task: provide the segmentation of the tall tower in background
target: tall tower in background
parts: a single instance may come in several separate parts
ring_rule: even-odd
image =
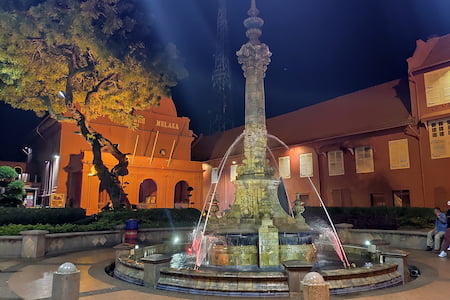
[[[213,101],[214,105],[210,115],[210,120],[209,133],[212,133],[226,130],[231,128],[234,126],[232,110],[231,91],[231,80],[230,63],[228,55],[229,53],[228,26],[227,17],[226,0],[218,0],[217,34],[216,39],[215,62],[214,70],[212,75]]]

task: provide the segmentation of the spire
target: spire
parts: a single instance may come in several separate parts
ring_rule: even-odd
[[[249,17],[244,20],[244,25],[247,29],[246,34],[247,38],[249,38],[250,42],[255,43],[260,43],[259,38],[261,36],[262,32],[260,28],[263,26],[264,22],[263,18],[258,17],[259,13],[259,11],[256,7],[256,0],[251,0],[251,6],[249,10],[248,11],[248,15]]]

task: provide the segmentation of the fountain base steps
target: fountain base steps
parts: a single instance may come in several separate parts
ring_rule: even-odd
[[[280,297],[289,296],[289,289],[287,275],[283,272],[218,272],[207,270],[176,270],[168,268],[161,270],[160,276],[157,287],[159,289],[189,293],[203,295],[214,295],[244,297],[271,297],[269,296]]]
[[[243,297],[288,297],[290,292],[288,271],[229,271],[205,269],[204,270],[178,269],[165,267],[160,270],[158,281],[154,283],[157,289],[179,292],[201,295],[213,295]],[[330,294],[335,295],[348,294],[392,287],[403,284],[401,275],[397,269],[397,264],[384,263],[363,267],[346,269],[326,270],[319,271],[329,285]],[[114,273],[116,278],[138,285],[144,285],[144,264],[125,257],[116,258]],[[302,270],[302,274],[312,270]]]

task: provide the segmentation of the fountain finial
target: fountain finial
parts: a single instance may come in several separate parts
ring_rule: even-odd
[[[258,16],[259,12],[259,11],[256,7],[256,0],[251,0],[251,6],[249,10],[248,9],[248,14],[250,17],[254,17]]]
[[[264,22],[263,18],[258,17],[259,13],[259,11],[256,7],[256,0],[251,0],[251,6],[248,12],[249,17],[244,20],[244,26],[247,28],[246,35],[252,43],[260,43],[259,40],[260,35],[261,37],[262,32],[260,28],[263,26]]]

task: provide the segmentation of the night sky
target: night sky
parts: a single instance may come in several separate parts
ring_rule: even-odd
[[[272,117],[380,83],[407,76],[406,59],[412,55],[417,40],[450,33],[450,1],[445,0],[257,0],[260,16],[265,22],[260,40],[267,44],[273,54],[265,79],[267,117]],[[217,5],[216,0],[144,0],[154,20],[151,25],[161,40],[176,43],[190,76],[179,83],[173,90],[173,97],[179,115],[191,118],[191,127],[197,135],[208,131],[208,113],[213,107],[211,80],[214,63]],[[247,16],[250,0],[228,0],[229,44],[232,73],[233,100],[235,125],[242,125],[244,118],[244,79],[235,53],[246,40],[245,29],[242,23]],[[0,103],[0,125],[2,129],[0,160],[24,160],[25,156],[19,151],[23,144],[22,137],[31,131],[38,121],[30,112],[17,112]],[[14,120],[10,121],[10,116],[15,116]]]

